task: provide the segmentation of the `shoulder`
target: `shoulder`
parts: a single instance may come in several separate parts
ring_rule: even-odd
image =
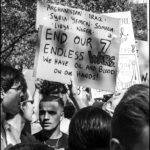
[[[38,132],[32,135],[36,141],[42,142],[43,140],[43,132],[41,131]]]
[[[62,132],[62,137],[60,138],[68,139],[68,135]]]
[[[58,141],[59,145],[58,143],[59,147],[58,146],[59,149],[63,148],[64,149],[68,147],[68,135],[63,133],[62,134],[62,135],[59,139],[59,143]]]
[[[64,133],[62,133],[62,138],[61,136],[60,141],[61,145],[63,145],[65,147],[69,146],[68,145],[68,135]]]
[[[21,135],[21,142],[24,143],[35,143],[36,141],[35,137],[29,133],[27,132],[23,132]]]
[[[38,138],[42,136],[44,134],[42,133],[44,132],[40,131],[32,135],[36,138]]]

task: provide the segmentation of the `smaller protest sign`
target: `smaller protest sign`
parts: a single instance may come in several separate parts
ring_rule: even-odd
[[[93,99],[100,99],[98,98],[103,99],[104,97],[104,95],[109,95],[114,93],[106,91],[105,91],[97,89],[91,89],[91,94]]]
[[[119,53],[118,70],[116,86],[116,91],[119,91],[124,90],[135,84],[141,83],[139,67],[139,62],[138,62],[136,49],[134,35],[132,22],[131,17],[131,12],[129,11],[125,12],[113,13],[104,14],[104,15],[109,16],[116,18],[120,18],[121,20],[120,33],[121,39],[121,43]]]
[[[139,64],[140,71],[141,81],[143,83],[149,83],[149,52],[148,41],[146,41],[136,40],[136,45],[137,53]]]
[[[117,80],[117,84],[116,91],[119,91],[124,90],[135,84],[137,84],[137,79],[139,82],[139,78],[138,74],[139,76],[139,71],[138,69],[139,67],[137,63],[137,59],[136,55],[132,54],[127,54],[123,55],[123,54],[119,56],[118,71]]]

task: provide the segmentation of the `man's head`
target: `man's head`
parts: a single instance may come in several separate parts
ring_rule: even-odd
[[[40,103],[39,108],[39,113],[40,123],[44,131],[45,130],[50,131],[54,131],[58,129],[59,131],[60,127],[60,123],[64,116],[64,103],[62,98],[55,96],[47,95],[43,95],[43,98]]]
[[[1,90],[5,91],[4,92],[4,95],[2,100],[2,104],[4,112],[9,113],[14,115],[18,113],[19,111],[19,104],[21,100],[21,96],[25,93],[27,89],[27,85],[24,77],[22,73],[16,69],[11,67],[12,66],[1,65]]]
[[[45,96],[49,96],[51,95],[59,97],[63,99],[64,103],[65,104],[67,100],[67,95],[66,97],[67,90],[66,86],[64,84],[57,82],[53,82],[45,80],[44,79],[40,92],[43,98]]]
[[[125,94],[116,108],[113,116],[112,123],[112,133],[111,146],[111,150],[148,150],[149,148],[149,93],[149,87],[145,88],[145,86],[140,90],[134,90],[139,86],[141,87],[141,85],[133,85],[135,86],[130,87]]]

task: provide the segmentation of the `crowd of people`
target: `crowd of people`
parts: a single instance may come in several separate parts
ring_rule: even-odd
[[[106,102],[96,101],[96,100],[91,103],[90,99],[91,99],[89,88],[83,88],[83,98],[79,97],[77,93],[77,87],[72,83],[68,85],[56,82],[48,81],[40,79],[36,79],[35,84],[35,90],[33,95],[31,95],[24,76],[23,73],[13,67],[1,64],[1,142],[1,150],[148,150],[149,148],[149,85],[145,84],[135,84],[120,93],[114,93]]]

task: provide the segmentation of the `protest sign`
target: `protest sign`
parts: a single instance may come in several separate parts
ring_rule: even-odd
[[[35,68],[34,70],[36,77],[48,80],[60,82],[70,84],[70,79],[73,78],[75,84],[86,87],[91,87],[96,89],[100,89],[110,91],[114,91],[115,87],[117,70],[118,62],[118,56],[120,45],[120,35],[119,33],[120,19],[115,19],[110,17],[104,16],[90,12],[84,11],[63,6],[45,3],[39,3],[37,10],[37,19],[36,25],[39,29],[39,44],[35,60]]]
[[[143,83],[149,83],[149,52],[148,41],[146,41],[136,40],[137,56],[138,56],[139,64],[140,71],[141,81]]]
[[[121,40],[121,44],[119,53],[118,70],[117,80],[116,87],[116,91],[120,91],[128,88],[132,85],[134,84],[141,83],[139,67],[139,63],[138,62],[136,49],[134,35],[133,31],[133,27],[131,18],[131,14],[128,10],[128,12],[121,12],[104,14],[104,15],[109,16],[116,18],[120,18],[121,20],[120,32]]]
[[[114,94],[112,92],[100,90],[98,89],[91,89],[91,94],[93,99],[95,99],[102,98],[100,99],[104,98],[104,95]]]

